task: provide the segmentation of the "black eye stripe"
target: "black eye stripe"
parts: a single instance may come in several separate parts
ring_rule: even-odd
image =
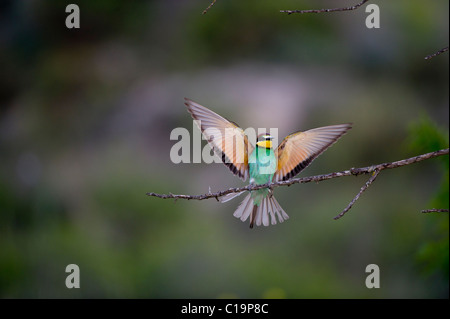
[[[267,134],[268,135],[262,135],[258,137],[258,141],[269,141],[273,139],[273,137],[272,136]]]

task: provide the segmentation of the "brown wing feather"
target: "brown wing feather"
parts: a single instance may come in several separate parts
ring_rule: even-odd
[[[275,154],[278,160],[277,170],[274,175],[273,181],[287,180],[297,175],[302,170],[308,166],[312,161],[334,143],[351,128],[351,124],[341,124],[317,128],[302,132],[296,132],[286,137],[276,150]]]
[[[185,105],[202,132],[204,136],[217,155],[221,158],[222,162],[235,174],[245,181],[248,176],[248,155],[252,152],[253,147],[248,141],[247,137],[242,129],[236,124],[230,121],[201,105],[189,99],[185,98]]]

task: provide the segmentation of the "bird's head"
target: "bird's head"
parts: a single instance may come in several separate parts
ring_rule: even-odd
[[[269,135],[271,134],[264,133],[259,135],[258,136],[256,144],[259,147],[265,148],[267,149],[272,148],[272,142],[273,136]]]

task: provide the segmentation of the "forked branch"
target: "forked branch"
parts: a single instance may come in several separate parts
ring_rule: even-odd
[[[211,191],[205,194],[197,195],[171,194],[161,194],[150,192],[145,194],[149,196],[165,199],[203,200],[213,198],[217,199],[222,196],[232,193],[240,193],[246,191],[251,191],[266,188],[274,189],[274,188],[282,186],[288,186],[300,183],[319,182],[335,178],[346,176],[356,176],[364,174],[372,174],[370,178],[351,202],[335,219],[341,218],[353,205],[357,201],[361,195],[374,181],[382,170],[388,169],[392,169],[408,165],[429,159],[449,154],[449,148],[440,150],[393,162],[389,162],[360,168],[352,168],[348,170],[320,175],[305,177],[291,179],[286,181],[282,181],[260,185],[253,185],[251,184],[244,187],[230,188],[229,189],[212,193]]]
[[[367,190],[370,185],[374,182],[380,172],[380,170],[375,170],[372,174],[372,175],[362,188],[361,186],[360,192],[359,192],[353,199],[349,204],[340,214],[333,218],[336,220],[344,216],[344,214],[348,212],[359,198],[365,190]]]

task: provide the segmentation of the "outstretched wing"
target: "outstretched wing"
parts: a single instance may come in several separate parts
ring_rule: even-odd
[[[253,146],[248,141],[247,137],[242,129],[235,124],[203,106],[189,99],[185,98],[185,105],[202,132],[207,141],[228,168],[235,174],[245,181],[248,176],[248,155],[253,151]]]
[[[293,177],[306,167],[318,156],[334,143],[351,128],[351,124],[341,124],[317,128],[302,132],[297,132],[287,136],[274,152],[278,159],[277,170],[273,177],[273,181],[282,181],[287,180]]]

